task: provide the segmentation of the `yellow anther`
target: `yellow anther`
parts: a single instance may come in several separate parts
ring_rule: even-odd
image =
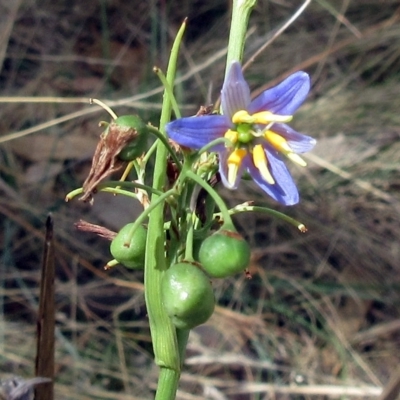
[[[224,138],[229,139],[234,145],[237,142],[238,138],[238,132],[234,131],[229,129],[224,135]]]
[[[240,110],[235,113],[232,118],[232,121],[234,124],[245,123],[251,124],[254,123],[254,118],[245,110]]]
[[[235,124],[245,123],[250,124],[260,124],[267,125],[274,122],[288,122],[294,118],[290,115],[278,115],[271,113],[273,112],[265,111],[259,112],[251,115],[245,110],[240,110],[234,114],[231,121]]]
[[[267,111],[264,111],[253,114],[252,116],[254,120],[253,124],[254,123],[263,124],[268,124],[272,122],[288,122],[292,120],[293,116],[291,115],[277,115],[272,113],[272,112]]]
[[[270,130],[268,130],[264,132],[264,138],[277,149],[277,150],[285,153],[292,152],[292,150],[288,144],[285,138],[278,134]]]
[[[247,153],[246,149],[240,148],[236,149],[229,155],[229,156],[227,160],[228,164],[232,164],[235,165],[240,166],[243,159],[246,155]]]
[[[268,166],[268,161],[264,150],[262,146],[258,144],[258,145],[254,146],[253,151],[253,160],[254,164],[259,171],[261,175],[266,182],[270,184],[274,184],[276,182],[275,181],[270,172]]]
[[[291,152],[293,153],[287,153],[286,156],[291,160],[301,166],[305,167],[307,164],[304,159],[302,159],[298,154]]]
[[[264,138],[276,149],[284,154],[290,159],[294,162],[301,166],[306,166],[306,162],[297,154],[293,152],[293,151],[290,147],[285,138],[278,134],[272,131],[268,130],[264,133]]]
[[[227,160],[228,168],[228,183],[232,186],[234,186],[237,176],[238,171],[245,156],[246,156],[247,152],[245,149],[240,148],[235,150],[229,155],[229,156]]]

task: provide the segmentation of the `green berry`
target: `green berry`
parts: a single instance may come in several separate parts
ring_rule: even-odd
[[[129,223],[122,228],[111,242],[110,249],[112,256],[120,263],[128,268],[137,269],[143,269],[144,267],[146,245],[147,231],[143,226],[139,225],[134,232],[129,243],[129,238],[133,224],[134,223]]]
[[[130,142],[122,149],[118,155],[119,158],[124,161],[131,161],[142,155],[145,150],[146,150],[148,129],[146,124],[136,115],[125,115],[117,118],[113,123],[113,125],[121,129],[133,129],[135,133],[135,138]]]
[[[202,270],[193,264],[189,263],[178,263],[170,267],[165,273],[162,279],[162,284],[161,288],[162,300],[166,311],[175,326],[180,329],[191,329],[207,321],[213,313],[215,305],[215,300],[210,280]]]
[[[204,270],[211,276],[217,278],[222,278],[234,275],[245,270],[249,266],[251,252],[248,243],[236,231],[224,229],[222,228],[204,240],[199,251],[199,260],[202,265]]]

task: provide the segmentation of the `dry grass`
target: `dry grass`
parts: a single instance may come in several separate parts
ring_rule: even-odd
[[[322,0],[313,2],[302,16],[254,61],[245,74],[255,89],[300,68],[307,70],[314,80],[310,99],[295,119],[297,128],[318,138],[320,143],[309,157],[309,168],[294,172],[303,197],[299,206],[283,210],[306,224],[310,231],[304,235],[279,220],[257,215],[236,218],[253,246],[252,281],[239,278],[214,283],[220,306],[210,322],[192,332],[178,399],[293,399],[376,398],[399,362],[400,330],[399,267],[400,208],[399,187],[400,83],[400,36],[398,3],[393,0],[326,2]],[[166,6],[118,1],[48,2],[40,8],[31,0],[2,1],[0,7],[8,17],[0,26],[1,40],[0,179],[2,317],[0,333],[0,372],[32,376],[35,320],[44,219],[49,210],[54,214],[57,243],[57,399],[149,399],[154,391],[157,371],[153,364],[143,297],[142,276],[122,269],[104,273],[102,267],[109,257],[107,245],[101,240],[74,231],[73,223],[81,217],[116,230],[135,216],[131,201],[99,194],[93,208],[76,202],[64,204],[64,194],[83,183],[99,133],[98,120],[107,118],[102,111],[86,103],[90,96],[109,100],[119,114],[133,110],[156,124],[160,100],[159,84],[150,72],[153,64],[164,66],[173,33],[184,16],[189,15],[190,22],[181,64],[182,80],[176,91],[187,115],[217,96],[223,71],[229,12],[226,2],[169,2]],[[253,15],[246,53],[248,59],[301,4],[287,1],[260,1]],[[250,185],[244,183],[233,202],[237,203],[253,199],[265,204],[269,201]]]

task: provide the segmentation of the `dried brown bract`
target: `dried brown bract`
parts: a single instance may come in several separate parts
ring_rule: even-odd
[[[94,233],[101,237],[102,237],[111,241],[114,239],[117,234],[117,233],[106,228],[102,226],[90,223],[81,219],[79,221],[74,224],[75,228],[81,231]]]
[[[104,179],[121,168],[125,162],[119,159],[118,155],[126,145],[137,137],[137,132],[134,128],[121,126],[111,122],[105,132],[100,136],[100,140],[97,145],[92,161],[92,166],[88,176],[83,184],[83,190],[84,194],[79,200],[93,202],[93,194],[95,194],[97,190],[97,185]]]
[[[196,112],[196,117],[207,115],[209,115],[213,113],[213,104],[212,104],[208,106],[200,106],[200,107],[197,113]]]

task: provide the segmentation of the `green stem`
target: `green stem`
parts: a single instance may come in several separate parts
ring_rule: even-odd
[[[176,118],[181,118],[181,114],[171,86],[163,73],[160,68],[154,66],[153,71],[156,73],[164,87],[165,91],[167,92],[171,102],[171,105],[174,111]]]
[[[138,182],[122,181],[105,181],[101,183],[96,187],[100,190],[117,188],[121,187],[126,188],[135,188],[143,190],[147,192],[148,193],[155,193],[160,195],[164,193],[163,192],[158,190],[156,190],[150,186],[142,184]],[[118,191],[114,193],[118,194]]]
[[[109,187],[105,187],[100,189],[101,192],[106,192],[111,193],[115,195],[123,195],[127,197],[132,197],[130,198],[138,199],[138,197],[136,193],[121,189],[117,188]]]
[[[219,209],[221,213],[225,224],[229,224],[233,226],[233,223],[228,209],[224,201],[214,189],[209,184],[196,174],[192,171],[185,171],[186,177],[193,180],[199,185],[205,189],[212,198]]]
[[[308,230],[307,229],[304,224],[297,220],[283,213],[266,207],[254,206],[250,206],[251,211],[263,213],[265,213],[281,219],[291,224],[296,227],[302,232],[306,232]]]
[[[143,168],[144,167],[145,167],[148,161],[152,155],[156,150],[158,146],[158,141],[155,141],[151,146],[149,150],[146,153],[142,161]]]
[[[164,400],[175,399],[176,393],[178,387],[180,376],[180,372],[173,369],[167,368],[165,367],[160,369],[160,372],[158,382],[156,395],[155,400]]]
[[[149,186],[141,184],[136,182],[114,181],[104,181],[97,186],[97,191],[107,192],[115,194],[123,195],[137,199],[137,194],[119,188],[121,187],[136,188],[144,190],[148,192],[148,193],[163,194],[163,192],[155,189]],[[81,187],[70,192],[66,195],[65,199],[67,202],[71,200],[78,195],[83,193],[83,188]]]
[[[75,189],[68,193],[65,197],[65,201],[68,202],[72,200],[72,199],[78,195],[83,193],[83,189],[82,187],[80,188]]]
[[[181,367],[183,364],[183,362],[185,358],[186,349],[188,338],[189,338],[190,330],[187,330],[177,329],[177,337],[179,350],[181,362]]]
[[[163,144],[165,146],[179,170],[181,170],[182,166],[180,161],[177,157],[176,154],[170,145],[166,136],[162,134],[159,130],[149,125],[147,126],[149,131],[149,132],[156,136]]]
[[[149,217],[144,278],[145,292],[145,297],[156,364],[160,366],[160,375],[155,400],[175,400],[180,374],[181,362],[175,327],[166,313],[162,303],[161,292],[161,282],[163,274],[167,267],[165,252],[165,234],[163,229],[164,221],[164,208],[160,205],[152,211]],[[153,179],[153,187],[157,190],[162,190],[165,184],[166,172],[166,162],[168,151],[162,142],[158,142]],[[186,24],[184,23],[179,30],[172,48],[167,73],[167,81],[172,87],[175,77],[178,52]],[[164,90],[164,98],[160,121],[160,131],[165,134],[164,130],[165,124],[169,122],[171,115],[171,102],[168,93]],[[154,193],[150,202],[156,201],[160,196]]]
[[[219,144],[223,144],[227,147],[234,147],[234,145],[231,140],[223,137],[221,137],[210,142],[206,145],[201,148],[201,149],[197,151],[198,156],[200,156],[202,153],[207,152],[215,146]]]
[[[253,206],[251,211],[265,213],[271,215],[272,215],[285,221],[293,225],[294,226],[303,233],[307,231],[307,229],[305,225],[301,222],[283,213],[269,208],[257,206]]]
[[[287,222],[296,227],[303,233],[307,231],[307,229],[305,225],[299,221],[281,212],[265,207],[257,206],[253,206],[246,204],[240,204],[229,210],[229,214],[232,215],[241,213],[246,212],[258,212],[266,214],[271,215]],[[219,217],[223,218],[222,213],[214,213],[214,218]]]
[[[252,9],[256,3],[256,0],[233,0],[231,25],[228,45],[226,69],[225,76],[233,60],[242,62],[246,33],[249,19]]]
[[[194,220],[195,216],[193,213],[189,213],[187,216],[188,229],[187,233],[185,249],[185,260],[192,261],[193,261],[193,245],[194,225]]]
[[[98,187],[98,190],[103,192],[107,192],[115,194],[124,195],[132,198],[137,199],[137,194],[133,192],[131,192],[121,189],[110,187],[104,187],[102,188]],[[84,193],[84,191],[82,187],[69,192],[66,196],[65,199],[66,203],[67,202],[71,201],[73,198],[80,194]]]
[[[115,267],[115,266],[120,264],[119,261],[115,260],[117,259],[113,259],[108,262],[107,263],[105,267],[105,268],[109,269],[107,268],[111,268]]]
[[[168,197],[176,195],[176,191],[174,189],[170,189],[170,190],[166,192],[154,199],[148,207],[139,215],[135,221],[127,234],[126,239],[127,244],[131,243],[133,235],[139,225],[143,224],[147,217],[162,204],[163,204]],[[156,194],[153,195],[156,196]]]

